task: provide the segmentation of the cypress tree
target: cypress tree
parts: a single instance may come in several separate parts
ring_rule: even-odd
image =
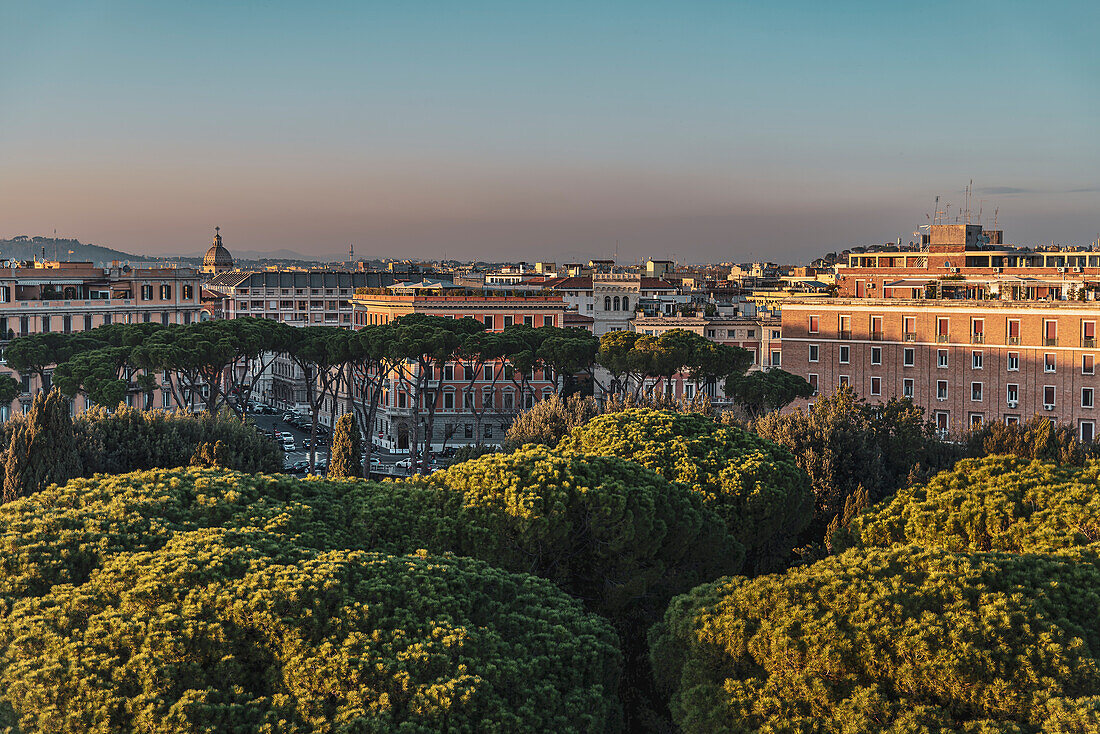
[[[337,420],[333,436],[330,466],[328,476],[339,478],[348,478],[361,476],[361,436],[357,422],[353,414],[346,413]]]
[[[40,491],[52,483],[62,483],[81,474],[81,465],[67,399],[56,389],[48,393],[39,393],[35,398],[29,413],[13,432],[6,459],[3,493],[5,502]]]

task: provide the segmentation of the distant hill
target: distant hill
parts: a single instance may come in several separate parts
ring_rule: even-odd
[[[96,245],[83,243],[78,240],[58,238],[18,236],[10,239],[0,239],[0,259],[31,260],[42,255],[45,247],[45,257],[50,260],[92,262],[101,267],[108,267],[111,261],[146,261],[156,258],[128,253]]]

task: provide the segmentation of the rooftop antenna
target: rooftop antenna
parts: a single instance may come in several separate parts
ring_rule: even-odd
[[[939,224],[939,207],[940,195],[936,195],[935,198],[933,212],[931,219],[933,224]]]
[[[965,206],[965,222],[968,226],[971,222],[971,205],[970,207],[971,199],[971,195],[973,180],[971,179],[965,190],[966,201]]]
[[[997,228],[997,222],[999,210],[999,206],[995,209],[994,218],[993,229],[996,230]]]

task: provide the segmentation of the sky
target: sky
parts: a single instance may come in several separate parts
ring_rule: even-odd
[[[316,257],[346,252],[352,244],[358,257],[560,260],[615,255],[625,263],[656,256],[686,262],[766,259],[805,263],[828,251],[912,237],[940,195],[953,220],[973,179],[972,221],[996,222],[1011,243],[1091,243],[1100,236],[1100,2],[567,2],[232,2],[0,1],[0,237],[53,233],[140,254],[196,254],[206,250],[217,224],[230,251],[290,249]]]

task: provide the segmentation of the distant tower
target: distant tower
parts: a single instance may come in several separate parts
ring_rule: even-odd
[[[223,246],[220,234],[220,227],[215,227],[215,235],[213,243],[204,256],[202,272],[205,274],[214,275],[234,269],[234,260],[230,252]]]
[[[349,258],[349,264],[354,264],[354,248],[353,243],[349,245],[349,252],[348,250]]]

